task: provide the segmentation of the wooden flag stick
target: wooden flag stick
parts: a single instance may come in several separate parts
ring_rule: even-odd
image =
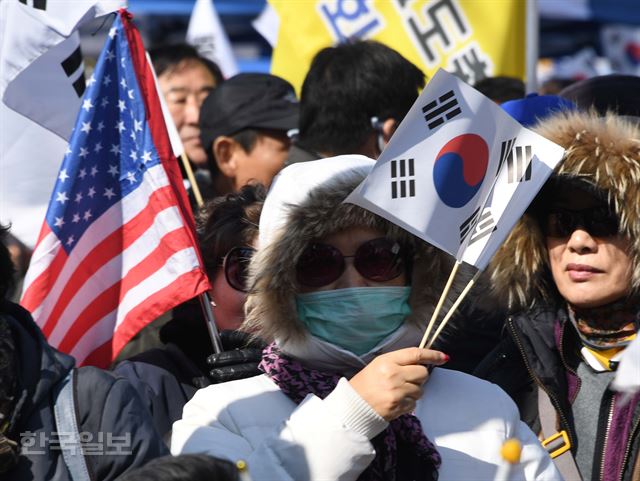
[[[183,151],[180,156],[182,162],[189,181],[198,207],[201,207],[203,204],[203,199],[198,187],[196,181],[192,168],[186,155]]]
[[[425,345],[433,327],[439,313],[442,307],[450,289],[461,262],[462,261],[456,260],[446,284],[438,302],[425,332],[419,346],[420,348],[424,348]]]
[[[430,349],[432,345],[435,341],[450,319],[473,286],[479,277],[482,271],[478,271],[469,282],[458,297],[450,309],[447,313],[436,331],[434,335],[427,345],[427,349]]]

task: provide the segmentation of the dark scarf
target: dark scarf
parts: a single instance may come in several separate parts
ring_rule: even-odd
[[[624,300],[596,308],[584,309],[568,306],[569,318],[576,329],[584,345],[594,350],[605,350],[624,347],[632,340],[631,336],[638,331],[638,320],[637,307]]]
[[[419,420],[413,415],[405,414],[390,422],[389,426],[372,440],[376,453],[375,459],[358,478],[359,481],[409,481],[413,480],[434,481],[438,480],[438,469],[441,463],[441,458],[435,447],[426,437]],[[298,404],[310,393],[323,399],[333,391],[341,377],[339,374],[319,371],[305,368],[300,362],[282,354],[274,343],[264,349],[262,361],[259,367],[288,397]]]

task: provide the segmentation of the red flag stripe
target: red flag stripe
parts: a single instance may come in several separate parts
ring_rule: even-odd
[[[152,194],[149,200],[149,206],[155,201],[154,211],[147,209],[143,210],[122,228],[117,229],[97,244],[95,248],[87,255],[82,257],[78,263],[67,263],[65,275],[60,275],[60,281],[53,284],[48,296],[49,300],[43,300],[47,305],[40,311],[41,319],[45,320],[42,329],[44,334],[48,337],[71,300],[90,277],[94,276],[104,265],[111,261],[128,248],[146,232],[160,214],[154,215],[162,209],[171,209],[173,205],[162,192]],[[126,229],[127,235],[122,234]],[[166,186],[162,190],[171,188]]]
[[[132,309],[118,326],[114,336],[113,350],[116,356],[124,346],[144,325],[140,320],[143,313],[150,311],[152,318],[156,318],[167,310],[165,307],[171,297],[173,292],[182,292],[188,300],[207,290],[208,281],[201,276],[195,271],[191,271],[178,277],[174,282],[153,294],[148,300]],[[154,303],[156,307],[148,307]]]
[[[116,317],[113,305],[118,305],[125,296],[127,292],[166,264],[168,257],[190,246],[184,240],[184,233],[176,230],[163,237],[163,241],[153,252],[137,265],[120,281],[119,277],[111,281],[115,283],[106,290],[102,292],[81,311],[77,316],[72,316],[68,330],[63,327],[60,331],[66,333],[59,345],[59,349],[65,352],[69,352],[77,342],[79,338],[97,322],[109,313],[114,312],[113,324],[115,328]],[[87,282],[104,282],[100,279],[91,279]]]

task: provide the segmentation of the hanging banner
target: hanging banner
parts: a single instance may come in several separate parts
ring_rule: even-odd
[[[376,40],[393,48],[421,68],[430,79],[439,68],[444,68],[471,85],[485,77],[504,75],[525,79],[526,57],[526,2],[519,0],[484,1],[470,0],[319,0],[293,3],[289,0],[269,0],[281,19],[277,43],[272,56],[271,72],[288,80],[299,91],[313,57],[320,49],[356,38]]]

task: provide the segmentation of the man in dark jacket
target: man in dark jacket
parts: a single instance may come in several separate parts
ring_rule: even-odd
[[[12,268],[6,247],[0,241],[0,478],[14,481],[31,480],[85,480],[100,481],[113,480],[131,468],[141,466],[151,459],[166,454],[167,450],[153,426],[149,416],[131,385],[125,380],[93,367],[74,368],[75,360],[49,346],[29,313],[18,305],[5,300]]]

